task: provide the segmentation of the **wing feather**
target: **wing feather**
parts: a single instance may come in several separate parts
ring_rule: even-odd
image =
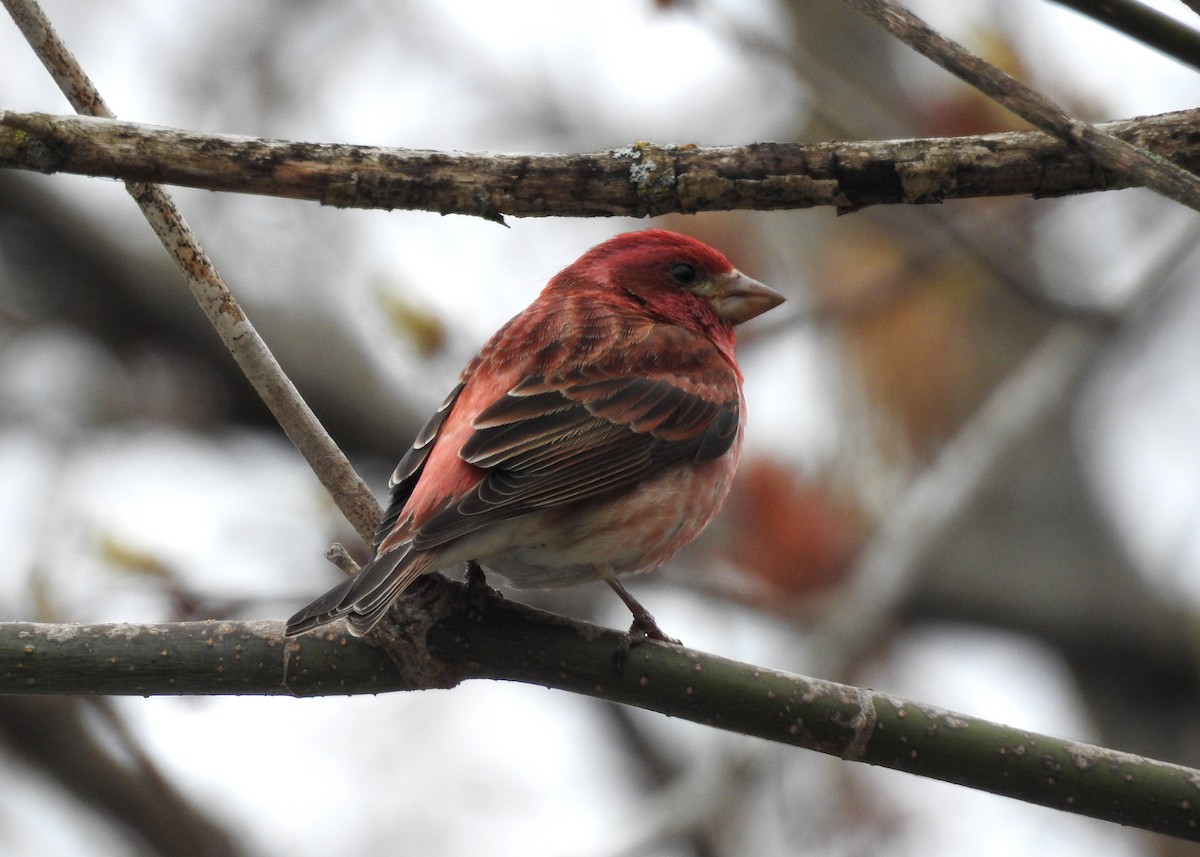
[[[646,377],[622,371],[606,376],[593,366],[586,377],[526,376],[473,421],[474,432],[458,451],[461,459],[484,470],[486,474],[466,496],[424,520],[412,537],[413,550],[426,550],[443,545],[492,523],[542,509],[596,499],[631,486],[671,466],[687,460],[704,461],[722,456],[735,442],[740,418],[740,399],[736,374],[720,360],[715,377],[697,391],[688,390],[683,379]]]
[[[395,527],[416,486],[440,429],[445,422],[465,385],[461,380],[419,431],[412,445],[397,465],[389,481],[389,504],[374,534],[373,547],[377,549],[387,536]]]

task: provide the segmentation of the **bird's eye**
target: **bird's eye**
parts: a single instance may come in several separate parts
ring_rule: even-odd
[[[694,266],[686,263],[677,263],[672,265],[669,271],[671,277],[679,284],[686,287],[693,285],[697,279],[697,272]]]

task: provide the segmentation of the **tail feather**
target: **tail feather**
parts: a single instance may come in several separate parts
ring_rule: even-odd
[[[398,548],[369,560],[353,577],[340,583],[293,615],[287,622],[285,635],[290,637],[300,635],[346,616],[351,634],[360,636],[368,632],[383,616],[397,597],[422,573],[429,568],[432,559],[429,555],[403,548]]]

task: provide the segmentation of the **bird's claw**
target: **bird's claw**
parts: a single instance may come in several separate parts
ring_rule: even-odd
[[[635,617],[628,631],[619,639],[614,655],[614,662],[617,672],[622,671],[625,662],[630,652],[633,648],[650,640],[662,642],[674,645],[682,645],[680,640],[666,635],[657,624],[652,615],[644,611],[639,616]]]
[[[669,636],[661,630],[654,618],[649,612],[643,612],[635,617],[625,638],[629,640],[632,647],[648,640],[654,640],[675,645],[682,645],[680,640]]]
[[[464,579],[469,606],[476,612],[483,612],[489,600],[504,597],[499,592],[487,584],[485,574],[481,566],[474,560],[467,562],[467,567]]]

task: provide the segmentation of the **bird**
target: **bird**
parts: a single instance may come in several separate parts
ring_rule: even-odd
[[[733,328],[785,302],[782,294],[736,270],[723,253],[692,237],[658,228],[620,234],[594,247],[550,279],[533,303],[501,327],[470,361],[452,390],[418,433],[389,479],[389,502],[373,541],[374,555],[354,574],[288,619],[285,635],[294,637],[342,618],[355,637],[368,633],[418,576],[467,563],[469,575],[482,567],[517,588],[554,588],[600,580],[611,586],[633,613],[630,637],[672,641],[618,578],[661,566],[702,531],[722,507],[737,466],[744,433],[746,408]]]

